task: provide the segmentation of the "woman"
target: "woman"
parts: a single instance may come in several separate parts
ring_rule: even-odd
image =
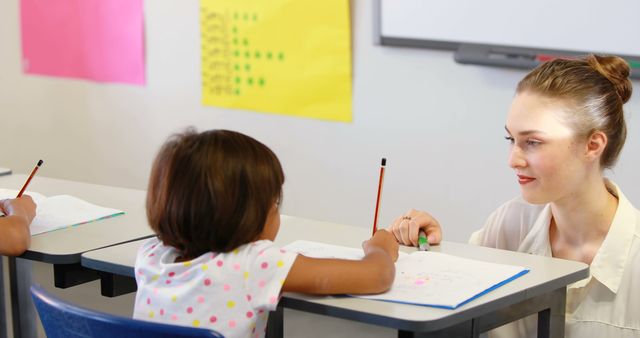
[[[630,98],[632,90],[627,63],[622,58],[591,55],[583,59],[569,60],[558,59],[542,64],[530,73],[519,83],[506,122],[506,139],[510,142],[509,165],[515,171],[522,195],[502,205],[490,215],[483,228],[472,234],[470,242],[474,244],[584,262],[590,265],[590,277],[569,286],[567,290],[566,322],[565,331],[567,337],[640,337],[640,213],[626,198],[617,185],[603,176],[603,170],[613,167],[625,142],[626,128],[622,106]],[[391,228],[399,243],[415,246],[419,229],[425,229],[431,241],[437,243],[441,238],[440,225],[428,213],[412,210],[397,219]],[[492,336],[509,337],[534,337],[536,333],[536,317],[532,316],[491,331]]]

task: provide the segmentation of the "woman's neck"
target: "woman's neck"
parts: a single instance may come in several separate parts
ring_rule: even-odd
[[[581,261],[590,264],[608,232],[616,212],[618,201],[608,190],[601,175],[597,175],[586,182],[581,188],[563,199],[551,203],[552,220],[551,220],[549,236],[554,257],[564,258]]]

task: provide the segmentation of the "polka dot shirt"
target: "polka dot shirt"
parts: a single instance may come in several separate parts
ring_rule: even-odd
[[[241,246],[229,253],[207,253],[189,261],[174,263],[179,254],[175,248],[163,245],[157,238],[152,238],[139,249],[135,266],[136,279],[138,287],[133,317],[139,319],[193,327],[209,328],[218,331],[226,337],[264,337],[269,311],[275,310],[283,283],[295,259],[297,254],[277,247],[272,241],[262,240]]]

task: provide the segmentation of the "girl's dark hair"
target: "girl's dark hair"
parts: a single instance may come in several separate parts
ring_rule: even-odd
[[[146,204],[147,217],[150,225],[162,242],[179,250],[183,258],[194,258],[207,252],[228,252],[241,245],[255,240],[262,233],[269,211],[281,198],[284,175],[281,165],[276,156],[267,146],[244,134],[227,130],[212,130],[198,133],[192,128],[170,137],[160,150],[153,164],[149,182]]]
[[[626,138],[626,127],[623,110],[623,104],[629,100],[632,92],[632,86],[629,77],[630,69],[626,61],[619,57],[590,55],[581,59],[557,59],[543,63],[531,72],[518,84],[517,93],[529,92],[564,101],[574,108],[566,117],[576,134],[583,136],[589,136],[595,131],[601,131],[607,135],[608,143],[599,161],[602,168],[611,168],[617,160]]]

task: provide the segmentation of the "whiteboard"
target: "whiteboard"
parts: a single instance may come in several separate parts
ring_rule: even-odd
[[[423,0],[379,0],[379,34],[383,44],[418,45],[456,49],[459,44],[476,44],[530,48],[544,50],[551,50],[613,54],[624,56],[640,56],[640,0],[610,0],[606,1],[584,0],[546,0],[530,1],[508,0],[443,0],[439,1]]]

